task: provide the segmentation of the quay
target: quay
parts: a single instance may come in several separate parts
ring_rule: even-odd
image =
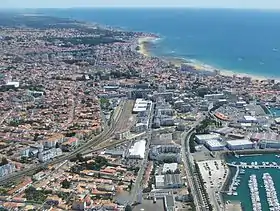
[[[236,195],[238,193],[233,191],[236,190],[235,184],[236,186],[237,182],[237,178],[239,174],[240,170],[240,167],[238,166],[236,166],[237,169],[235,174],[232,180],[232,184],[231,182],[229,189],[227,193],[229,195],[234,195],[232,194]]]

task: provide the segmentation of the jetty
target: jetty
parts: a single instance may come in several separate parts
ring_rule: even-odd
[[[238,165],[237,167],[236,172],[233,178],[232,177],[232,181],[230,185],[229,189],[227,193],[229,195],[237,195],[237,192],[235,192],[236,188],[235,185],[236,187],[239,183],[239,181],[237,181],[237,177],[238,177],[240,171],[240,167]]]
[[[238,164],[232,163],[227,163],[228,166],[238,168],[236,167],[243,168],[252,168],[250,169],[254,168],[256,169],[263,168],[276,168],[280,169],[280,165],[276,164],[278,163],[272,162],[273,163],[266,162],[262,162],[262,164],[258,164],[257,162],[252,162],[251,164],[243,163]]]
[[[255,174],[252,174],[250,177],[248,184],[248,186],[250,190],[250,195],[253,208],[253,211],[262,211],[262,208],[260,198],[258,186],[257,178]]]

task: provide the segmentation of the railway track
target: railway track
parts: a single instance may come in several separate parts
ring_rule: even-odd
[[[93,146],[97,146],[111,138],[114,133],[120,128],[117,126],[123,124],[126,120],[122,117],[126,117],[126,113],[131,111],[128,109],[130,101],[124,101],[126,102],[121,102],[121,107],[119,112],[118,110],[117,114],[114,113],[113,115],[117,115],[112,120],[109,126],[106,126],[102,133],[99,135],[90,140],[83,145],[73,151],[69,154],[59,157],[50,162],[39,164],[38,165],[31,168],[25,169],[19,172],[14,173],[9,175],[5,177],[0,178],[0,186],[16,180],[28,175],[31,175],[40,170],[47,167],[49,165],[54,165],[70,159],[76,157],[77,154],[81,153],[81,154]],[[103,149],[101,148],[94,150],[93,148],[93,151],[97,151],[97,150]]]

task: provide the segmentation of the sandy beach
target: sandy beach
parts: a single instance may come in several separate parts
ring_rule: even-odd
[[[275,79],[278,83],[280,80],[280,78],[267,77],[263,76],[256,75],[244,73],[235,72],[231,70],[222,69],[216,68],[212,66],[205,64],[197,62],[199,61],[192,60],[188,60],[181,58],[171,57],[167,57],[169,58],[162,58],[165,60],[172,63],[173,64],[177,67],[181,67],[181,65],[185,65],[190,67],[195,70],[199,71],[212,72],[217,72],[221,75],[231,77],[248,77],[252,79],[253,80],[257,80],[262,81],[260,80]],[[147,48],[147,44],[156,40],[158,38],[152,37],[142,37],[138,38],[138,44],[139,48],[138,52],[145,56],[149,57],[152,55],[151,54]]]
[[[143,55],[148,57],[151,56],[150,52],[148,50],[146,45],[151,42],[155,41],[157,39],[154,37],[141,37],[139,38],[138,39],[138,44],[139,48],[138,52],[141,54],[143,54]]]

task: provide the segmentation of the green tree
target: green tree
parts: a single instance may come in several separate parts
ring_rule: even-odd
[[[5,165],[9,163],[6,157],[2,157],[2,159],[0,165],[1,166]]]
[[[71,182],[66,179],[65,179],[61,182],[62,188],[69,189],[71,184]]]
[[[132,207],[129,205],[128,204],[125,208],[125,211],[132,211]]]

